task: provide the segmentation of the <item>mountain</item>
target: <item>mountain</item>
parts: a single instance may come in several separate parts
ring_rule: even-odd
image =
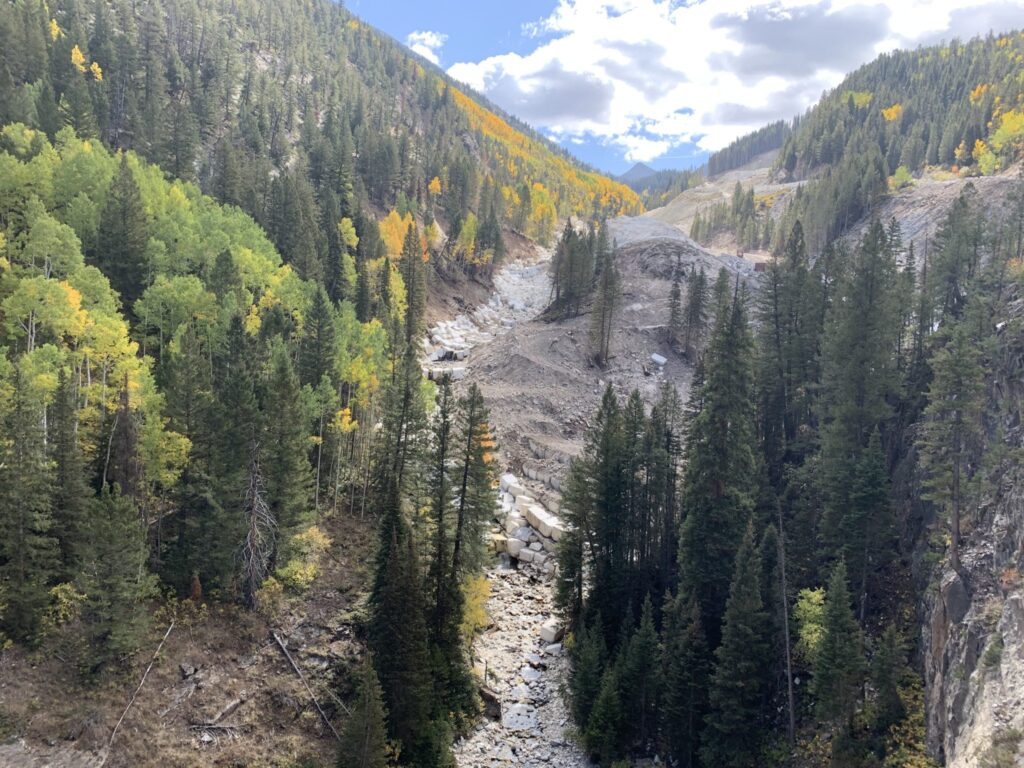
[[[628,185],[638,184],[655,175],[658,171],[643,163],[637,163],[628,171],[618,177],[618,180]]]
[[[480,268],[483,254],[493,251],[493,225],[501,224],[543,241],[551,238],[557,219],[566,216],[618,215],[638,212],[639,200],[631,190],[581,165],[566,153],[451,80],[447,76],[330,0],[265,2],[219,0],[199,6],[184,0],[136,3],[65,0],[48,6],[40,0],[0,5],[0,123],[19,122],[42,129],[52,138],[65,124],[116,149],[133,149],[174,177],[194,182],[221,202],[239,205],[268,230],[285,257],[304,273],[330,275],[341,252],[336,223],[350,217],[360,238],[373,231],[373,221],[394,208],[425,222],[435,216],[452,237],[452,260]],[[281,217],[312,222],[298,239],[281,224]],[[472,213],[474,220],[457,250],[453,243]],[[469,236],[484,224],[480,249]]]
[[[1018,76],[1024,41],[1020,33],[885,54],[854,72],[792,124],[776,123],[740,139],[708,161],[715,170],[707,185],[690,189],[654,216],[682,227],[699,241],[725,250],[764,251],[780,248],[795,219],[801,221],[809,247],[816,253],[871,215],[882,201],[892,197],[909,199],[901,208],[911,212],[916,198],[926,205],[930,188],[957,182],[963,187],[970,178],[995,178],[1007,174],[1021,156],[1024,139],[1024,86]],[[904,234],[915,238],[926,231],[917,223]],[[933,221],[942,215],[934,210]]]

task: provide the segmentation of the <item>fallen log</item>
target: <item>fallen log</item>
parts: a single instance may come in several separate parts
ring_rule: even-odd
[[[277,633],[272,631],[271,635],[284,654],[293,669],[303,684],[321,717],[323,721],[329,728],[340,743],[341,740],[340,735],[327,716],[306,680],[304,675],[298,667],[288,650],[286,646]]]

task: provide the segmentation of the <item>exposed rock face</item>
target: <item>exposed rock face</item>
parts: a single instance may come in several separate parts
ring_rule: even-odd
[[[1024,764],[1024,527],[1024,468],[1011,458],[1005,462],[1006,472],[978,508],[970,511],[964,523],[965,540],[961,556],[966,576],[963,580],[949,569],[937,575],[925,598],[922,646],[927,698],[928,746],[934,756],[952,768],[974,768],[985,765],[1008,766]],[[1024,374],[1024,338],[1005,338],[994,387],[1005,439],[1011,447],[1024,445],[1024,431],[1020,425],[1021,381]],[[1024,300],[1017,300],[1014,315],[1024,319]]]

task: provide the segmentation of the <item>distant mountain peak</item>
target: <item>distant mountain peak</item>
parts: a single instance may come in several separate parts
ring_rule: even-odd
[[[619,180],[628,184],[638,182],[656,175],[657,171],[644,163],[641,162],[634,165],[630,170],[618,177]]]

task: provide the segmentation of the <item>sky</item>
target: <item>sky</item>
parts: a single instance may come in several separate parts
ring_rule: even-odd
[[[1007,0],[347,0],[347,8],[563,146],[584,161],[612,174],[620,174],[639,161],[657,168],[690,168],[701,164],[711,152],[766,123],[801,114],[848,73],[886,51],[1024,27],[1024,3]]]

